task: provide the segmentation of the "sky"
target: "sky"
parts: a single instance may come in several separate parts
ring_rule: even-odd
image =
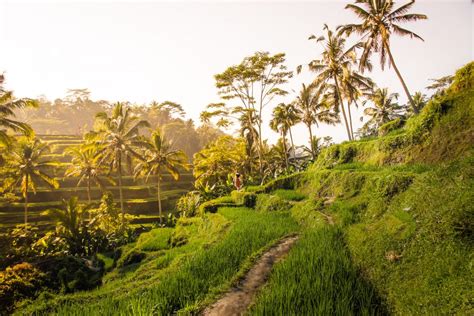
[[[328,0],[322,1],[197,1],[125,1],[117,2],[109,0],[85,1],[46,1],[0,0],[0,72],[5,72],[6,86],[19,97],[36,97],[42,95],[52,99],[65,96],[67,89],[88,88],[92,93],[92,99],[138,103],[169,100],[182,104],[189,117],[199,123],[199,114],[208,103],[220,102],[215,85],[214,76],[257,51],[267,51],[273,53],[286,52],[286,64],[291,70],[320,56],[321,48],[307,38],[312,34],[322,35],[324,22],[333,28],[339,25],[358,21],[355,15],[343,8],[349,1]],[[474,36],[473,31],[474,3],[470,0],[417,0],[412,12],[427,14],[428,20],[404,25],[424,38],[424,42],[407,38],[392,37],[393,56],[411,92],[422,91],[430,83],[428,79],[451,74],[458,68],[474,59]],[[278,136],[267,127],[272,107],[281,102],[291,102],[303,83],[309,83],[315,76],[306,71],[299,75],[295,75],[285,87],[290,93],[287,97],[277,99],[265,109],[264,136],[274,143]],[[407,101],[394,70],[387,67],[383,72],[376,66],[370,75],[379,86],[400,93],[400,103]],[[345,141],[347,136],[343,125],[332,127],[323,125],[316,132],[317,137],[332,136],[335,141]],[[303,126],[297,126],[294,132],[295,143],[307,144],[307,132]],[[361,109],[354,117],[355,128],[361,127]],[[408,1],[395,1],[400,5]],[[374,56],[374,65],[379,60]]]

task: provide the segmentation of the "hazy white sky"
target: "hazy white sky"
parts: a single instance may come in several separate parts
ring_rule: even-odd
[[[325,22],[331,27],[357,21],[356,17],[344,8],[347,1],[271,2],[227,1],[214,2],[194,1],[154,1],[116,2],[108,0],[92,1],[36,1],[0,0],[0,71],[6,71],[7,87],[20,96],[36,97],[43,94],[52,99],[63,96],[68,88],[89,88],[93,99],[147,103],[153,100],[161,101],[170,100],[181,103],[190,117],[197,121],[200,113],[208,103],[219,101],[212,77],[256,51],[283,52],[287,53],[287,64],[290,70],[319,56],[320,48],[306,39],[311,34],[322,34],[322,27]],[[474,6],[470,0],[418,0],[412,12],[428,14],[429,20],[406,25],[424,38],[426,42],[394,37],[392,41],[393,53],[400,69],[412,93],[425,88],[429,83],[428,78],[435,78],[452,73],[462,65],[474,59],[473,21]],[[392,68],[381,72],[377,67],[371,75],[378,85],[399,93],[404,103],[403,91]],[[337,141],[346,139],[344,128],[323,126],[316,133],[320,136],[332,135]],[[304,73],[293,78],[287,88],[297,91],[303,82],[312,80],[312,74]],[[307,134],[303,127],[297,127],[296,138],[298,144],[306,143]],[[268,129],[264,132],[274,141],[277,137]],[[291,93],[289,98],[277,100],[273,103],[291,100],[295,93]],[[356,127],[360,126],[359,115],[355,115]],[[270,116],[271,108],[267,108],[266,117]]]

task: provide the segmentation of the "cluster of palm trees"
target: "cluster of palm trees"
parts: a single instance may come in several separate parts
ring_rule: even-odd
[[[295,100],[291,103],[278,105],[274,110],[270,127],[281,134],[286,153],[286,136],[289,132],[293,153],[294,147],[291,132],[291,127],[301,122],[308,127],[312,158],[316,157],[315,139],[312,127],[320,123],[333,124],[339,123],[342,117],[349,140],[354,140],[353,118],[352,109],[361,105],[371,104],[372,106],[365,108],[364,114],[370,118],[361,130],[372,132],[385,123],[402,116],[405,111],[410,115],[418,113],[425,103],[424,96],[420,93],[416,93],[413,97],[409,92],[408,88],[395,62],[390,46],[390,39],[392,34],[422,39],[420,36],[400,26],[399,23],[427,19],[426,15],[409,13],[415,0],[396,8],[393,0],[359,0],[354,4],[349,4],[345,7],[355,13],[361,21],[357,23],[340,26],[334,31],[324,24],[325,35],[317,37],[313,35],[308,38],[323,46],[323,51],[320,58],[312,60],[308,65],[309,70],[316,74],[314,81],[308,85],[304,85]],[[372,64],[370,58],[373,53],[379,53],[382,70],[387,63],[394,69],[403,87],[409,102],[408,106],[404,107],[395,102],[399,94],[391,94],[385,89],[377,88],[371,79],[363,75],[365,70],[372,71]],[[354,44],[348,47],[346,40],[354,32],[362,37]],[[298,66],[297,73],[301,72],[303,66]],[[288,166],[288,155],[286,155],[287,164]]]
[[[155,175],[157,179],[157,192],[160,224],[162,220],[161,191],[161,178],[164,172],[168,172],[177,180],[182,169],[188,169],[188,160],[183,151],[174,149],[171,143],[167,141],[162,132],[158,129],[152,132],[150,138],[143,136],[140,130],[151,127],[149,123],[139,119],[131,113],[130,108],[125,107],[122,103],[116,103],[110,115],[104,112],[98,113],[96,117],[98,128],[86,134],[84,143],[78,146],[67,149],[67,153],[73,157],[70,165],[65,172],[65,177],[76,177],[78,181],[77,186],[87,183],[87,193],[89,205],[91,201],[91,186],[96,185],[104,191],[107,183],[115,184],[112,174],[118,179],[120,206],[123,222],[125,218],[125,213],[122,180],[125,167],[137,178],[145,174],[147,182],[150,175]],[[45,156],[49,150],[49,146],[33,136],[29,127],[23,130],[25,138],[16,142],[5,133],[9,140],[3,144],[10,146],[3,167],[5,179],[3,183],[3,190],[8,191],[20,190],[24,198],[25,220],[25,228],[28,224],[28,197],[31,190],[35,193],[38,185],[44,183],[50,187],[57,189],[59,185],[58,181],[44,170],[49,167],[58,165],[53,161],[46,161]],[[0,103],[0,112],[6,112],[17,105],[9,103]],[[0,116],[0,123],[14,124],[12,119]]]

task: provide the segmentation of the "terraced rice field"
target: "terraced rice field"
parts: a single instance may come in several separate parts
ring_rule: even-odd
[[[81,136],[67,135],[38,135],[39,138],[51,145],[51,153],[45,156],[45,160],[55,160],[61,164],[48,171],[57,178],[60,184],[60,188],[56,190],[40,186],[35,194],[29,194],[29,221],[41,229],[52,225],[48,218],[40,215],[43,210],[61,205],[61,200],[76,196],[85,203],[87,202],[87,191],[86,182],[77,187],[78,178],[65,178],[64,174],[72,158],[64,153],[66,148],[80,144],[82,140]],[[137,216],[134,222],[139,223],[157,220],[157,200],[156,177],[150,177],[148,183],[143,179],[134,180],[133,176],[123,176],[123,193],[125,198],[124,205],[127,213]],[[169,174],[163,176],[161,199],[165,214],[173,211],[178,198],[191,189],[194,179],[190,171],[182,174],[178,181],[174,181]],[[16,194],[19,198],[17,202],[0,203],[0,232],[23,222],[23,212],[24,208],[23,199],[20,194]],[[93,204],[99,202],[103,192],[98,187],[93,186],[90,191]],[[109,185],[106,190],[112,192],[118,204],[119,189],[117,185]]]

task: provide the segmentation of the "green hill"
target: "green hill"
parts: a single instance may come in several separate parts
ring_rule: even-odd
[[[342,315],[363,314],[428,315],[447,314],[470,315],[474,314],[473,277],[474,169],[473,165],[474,62],[457,71],[454,83],[444,94],[430,101],[420,114],[410,119],[399,129],[394,124],[381,128],[381,136],[368,140],[349,142],[326,148],[308,171],[276,180],[262,187],[256,187],[205,203],[200,209],[210,211],[200,217],[180,219],[175,228],[155,229],[141,236],[137,242],[123,247],[120,256],[114,260],[102,254],[109,271],[104,277],[102,286],[92,291],[64,295],[43,294],[35,303],[25,302],[17,314],[100,315],[135,314],[197,314],[238,283],[244,272],[255,262],[255,258],[277,240],[289,234],[298,233],[301,237],[286,258],[275,265],[268,281],[256,298],[249,311],[249,315]]]

